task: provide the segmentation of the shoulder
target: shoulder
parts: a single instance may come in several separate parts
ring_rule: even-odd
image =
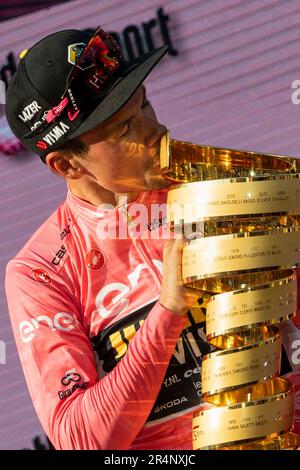
[[[33,234],[13,259],[10,260],[6,268],[6,275],[17,273],[24,274],[30,272],[30,276],[37,277],[42,281],[46,282],[46,278],[52,273],[59,273],[69,256],[67,245],[72,243],[72,235],[71,237],[72,227],[77,223],[65,202],[63,202],[41,225]]]

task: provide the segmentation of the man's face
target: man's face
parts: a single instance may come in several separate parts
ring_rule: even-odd
[[[161,175],[159,155],[160,138],[167,129],[158,122],[154,111],[151,105],[147,100],[144,86],[140,86],[128,102],[114,115],[103,124],[79,137],[88,147],[88,155],[79,161],[91,177],[101,186],[114,193],[124,193],[128,192],[164,188],[170,185]]]

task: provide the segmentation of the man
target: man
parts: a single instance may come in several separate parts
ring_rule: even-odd
[[[106,33],[99,29],[91,39],[82,31],[68,30],[54,33],[22,53],[18,70],[11,81],[7,95],[6,114],[12,129],[26,147],[37,153],[52,171],[65,179],[68,187],[67,199],[36,232],[7,267],[6,289],[11,320],[22,365],[34,406],[44,429],[56,449],[192,449],[192,411],[200,406],[201,388],[199,355],[210,350],[203,333],[204,317],[201,311],[193,316],[188,309],[197,299],[193,291],[182,286],[181,273],[182,240],[165,241],[161,235],[164,216],[159,220],[147,219],[139,235],[135,229],[134,207],[146,207],[149,215],[153,205],[165,203],[167,183],[161,175],[159,165],[159,143],[166,129],[157,120],[142,82],[168,49],[163,47],[131,63],[122,60],[117,46]],[[124,221],[129,223],[126,236],[119,236],[124,233]]]

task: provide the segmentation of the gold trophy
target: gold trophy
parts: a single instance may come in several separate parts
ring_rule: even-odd
[[[198,291],[201,296],[205,292],[209,298],[206,307],[206,325],[207,339],[216,349],[202,358],[202,395],[208,407],[195,413],[193,421],[193,446],[195,450],[216,449],[294,449],[300,446],[300,436],[291,432],[294,415],[293,385],[286,379],[279,377],[281,356],[281,337],[277,324],[295,316],[297,290],[296,275],[293,269],[300,264],[300,163],[296,158],[204,146],[170,139],[168,131],[161,140],[161,166],[165,178],[177,184],[169,188],[167,218],[174,230],[182,230],[189,235],[183,250],[182,273],[184,284]]]

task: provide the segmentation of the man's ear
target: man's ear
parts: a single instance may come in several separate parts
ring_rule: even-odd
[[[46,159],[46,163],[50,170],[59,176],[70,179],[77,179],[81,177],[85,172],[84,167],[75,159],[70,156],[65,155],[58,151],[54,151],[47,154]]]

